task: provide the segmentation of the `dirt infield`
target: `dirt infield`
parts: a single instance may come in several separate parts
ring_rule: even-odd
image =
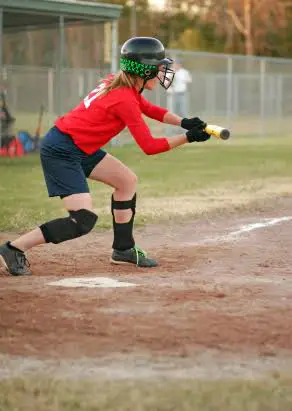
[[[111,233],[95,233],[59,246],[49,245],[39,247],[29,253],[34,276],[27,278],[8,277],[3,272],[0,281],[0,354],[0,376],[43,369],[71,374],[86,373],[119,377],[151,375],[195,375],[199,376],[252,375],[266,371],[280,370],[291,367],[292,337],[292,279],[291,274],[292,200],[287,199],[257,211],[239,216],[223,216],[175,226],[149,226],[136,232],[137,243],[161,262],[158,268],[147,270],[129,266],[113,266],[109,264],[112,237]],[[108,284],[108,280],[103,280],[102,288],[89,288],[90,282],[78,288],[50,284],[73,277],[104,278],[116,281]],[[125,282],[133,285],[128,287],[118,287]],[[1,241],[8,239],[3,233]]]

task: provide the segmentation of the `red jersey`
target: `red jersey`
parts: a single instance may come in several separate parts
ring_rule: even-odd
[[[71,136],[75,144],[83,151],[88,154],[91,154],[109,142],[112,138],[116,136],[127,126],[137,143],[146,154],[151,155],[167,151],[170,147],[166,138],[153,138],[149,129],[142,116],[143,114],[151,118],[162,122],[167,110],[152,104],[148,101],[134,88],[123,87],[112,90],[102,97],[98,95],[101,89],[108,83],[105,80],[98,88],[94,90],[74,109],[58,119],[55,124],[60,131]]]

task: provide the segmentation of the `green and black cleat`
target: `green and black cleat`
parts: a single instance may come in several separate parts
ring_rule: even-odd
[[[30,265],[24,253],[13,248],[9,246],[9,243],[6,243],[0,246],[0,266],[3,266],[11,275],[16,276],[24,276],[33,275],[29,269]]]
[[[154,259],[148,258],[146,253],[143,250],[136,246],[132,248],[127,250],[122,251],[120,250],[113,250],[112,256],[110,260],[111,263],[119,265],[120,264],[134,264],[139,267],[150,268],[159,266],[158,265],[158,264]]]

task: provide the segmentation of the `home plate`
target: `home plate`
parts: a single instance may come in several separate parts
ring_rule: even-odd
[[[137,284],[125,282],[120,281],[106,277],[76,277],[74,278],[68,278],[48,283],[48,285],[53,286],[57,286],[73,288],[115,288],[136,287]]]

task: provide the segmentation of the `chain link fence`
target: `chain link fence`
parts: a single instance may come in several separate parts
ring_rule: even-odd
[[[274,135],[279,134],[289,134],[292,118],[292,60],[227,55],[198,52],[185,52],[177,50],[168,50],[168,54],[175,60],[179,60],[186,69],[191,73],[192,82],[186,95],[188,102],[189,111],[186,115],[198,115],[210,123],[222,125],[231,128],[234,135],[257,135],[264,136],[268,134]],[[169,94],[158,88],[155,97],[151,99],[162,105],[168,105]],[[152,96],[149,92],[148,98]]]
[[[168,50],[168,55],[175,59],[179,59],[192,76],[192,82],[186,95],[188,102],[189,111],[186,115],[200,116],[210,124],[217,124],[231,128],[233,135],[257,136],[288,134],[292,123],[292,60],[221,55],[197,52],[184,52],[177,50]],[[50,127],[53,120],[59,113],[63,113],[72,108],[95,86],[97,81],[108,73],[104,69],[64,69],[60,71],[50,68],[15,66],[5,66],[4,75],[7,91],[7,100],[10,108],[17,120],[16,125],[18,129],[32,129],[41,103],[45,107],[46,113],[44,127]],[[145,97],[156,104],[169,107],[170,93],[159,87],[153,92],[145,91]],[[61,76],[62,89],[58,89],[58,76]],[[167,133],[167,128],[159,127],[159,133]]]

